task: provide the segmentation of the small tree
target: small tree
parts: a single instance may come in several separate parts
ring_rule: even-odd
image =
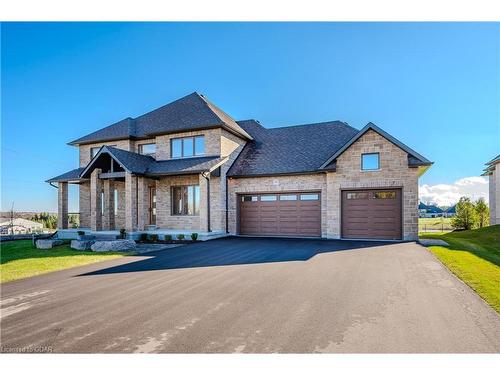
[[[462,229],[469,230],[477,227],[478,221],[478,216],[474,205],[469,198],[465,197],[461,197],[459,201],[456,206],[456,215],[452,218],[451,222],[451,226],[456,229]]]
[[[482,197],[476,201],[475,206],[475,210],[478,217],[478,224],[480,228],[487,226],[489,221],[489,210],[488,206],[485,201]]]

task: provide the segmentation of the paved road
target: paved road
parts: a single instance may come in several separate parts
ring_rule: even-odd
[[[300,352],[500,352],[500,316],[467,287],[453,276],[424,248],[414,243],[393,244],[314,240],[227,238],[167,250],[143,256],[130,257],[40,276],[2,285],[2,349],[50,347],[56,352]]]

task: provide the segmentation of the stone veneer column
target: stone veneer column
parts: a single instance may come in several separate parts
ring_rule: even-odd
[[[127,172],[125,178],[125,229],[128,231],[137,231],[137,218],[138,214],[137,199],[137,188],[138,182],[137,177]]]
[[[58,214],[57,229],[68,229],[68,182],[58,182]]]
[[[200,221],[200,232],[207,232],[209,228],[208,227],[208,209],[207,204],[208,184],[207,179],[201,174],[199,174],[200,201],[199,215]]]
[[[115,220],[114,193],[115,187],[114,180],[107,179],[103,181],[104,199],[104,211],[102,220],[102,224],[103,230],[115,230]]]
[[[137,226],[138,230],[145,230],[147,225],[149,225],[149,192],[150,180],[146,178],[142,177],[138,177],[138,195],[137,193],[138,199],[138,221]]]
[[[91,210],[91,229],[94,231],[98,231],[102,230],[102,200],[101,196],[102,192],[102,181],[99,177],[100,172],[101,174],[101,169],[96,168],[91,174],[91,186],[90,190]]]

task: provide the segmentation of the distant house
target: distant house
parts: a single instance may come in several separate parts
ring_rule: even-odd
[[[456,215],[456,204],[446,209],[443,213],[443,217],[452,217]]]
[[[490,219],[490,225],[500,224],[500,155],[499,155],[493,159],[486,164],[486,168],[484,170],[483,176],[489,176],[489,197]]]
[[[21,218],[16,218],[12,220],[12,223],[10,218],[0,218],[0,234],[4,235],[11,234],[22,234],[31,233],[42,232],[44,226],[40,223],[25,219]]]
[[[434,205],[427,205],[421,202],[420,202],[418,207],[419,211],[419,217],[422,218],[431,218],[442,217],[443,215],[443,210],[440,208]]]

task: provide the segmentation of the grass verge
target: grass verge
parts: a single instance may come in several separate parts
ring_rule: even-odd
[[[126,254],[120,253],[97,253],[89,251],[77,251],[70,248],[69,245],[62,245],[49,250],[40,250],[33,247],[30,240],[4,242],[0,244],[0,282],[2,283],[38,275],[50,272],[107,260],[123,257]]]
[[[498,312],[500,313],[500,225],[496,225],[489,227],[473,230],[440,234],[431,234],[427,233],[421,236],[423,238],[431,238],[446,240],[450,247],[434,246],[429,247],[430,251],[458,277],[472,288]]]

